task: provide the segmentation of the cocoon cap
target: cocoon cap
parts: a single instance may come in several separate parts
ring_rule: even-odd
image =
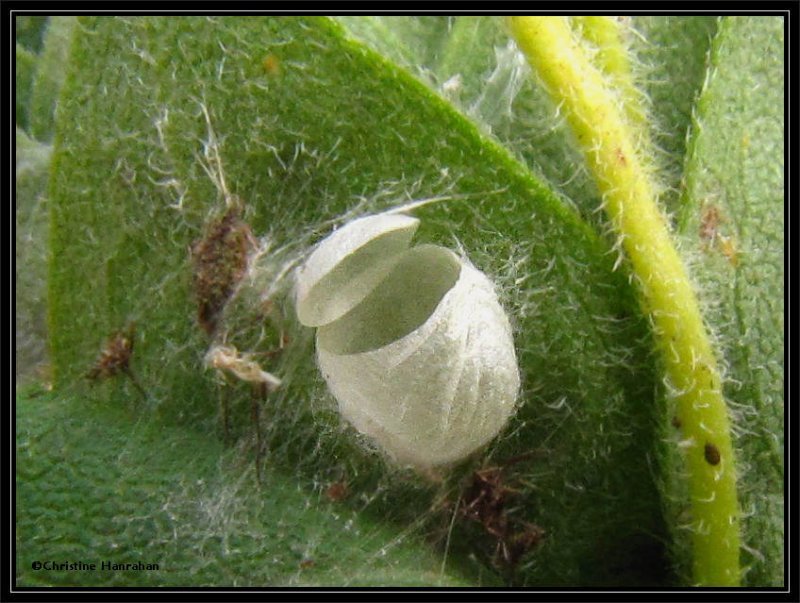
[[[386,275],[402,253],[407,249],[419,223],[418,219],[404,215],[380,214],[357,219],[334,232],[320,243],[299,271],[296,282],[296,310],[300,322],[308,326],[320,326],[336,320],[360,302]]]

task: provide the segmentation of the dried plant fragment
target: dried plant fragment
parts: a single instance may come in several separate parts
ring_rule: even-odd
[[[192,256],[194,267],[193,284],[198,306],[198,322],[205,332],[211,335],[216,331],[221,312],[247,271],[249,251],[254,247],[254,240],[249,227],[241,218],[238,204],[232,204],[221,217],[211,222],[204,237],[192,245]]]
[[[260,424],[260,402],[266,399],[268,393],[278,388],[282,381],[270,373],[263,370],[257,362],[251,359],[251,354],[240,354],[234,346],[213,345],[204,358],[206,366],[222,371],[225,370],[231,373],[236,377],[251,384],[251,419],[256,429],[256,443],[255,464],[257,481],[261,484],[261,463],[260,458],[263,445]],[[226,441],[228,437],[228,405],[226,396],[223,403],[222,412]]]
[[[460,510],[462,516],[473,521],[480,523],[484,530],[495,542],[494,564],[513,571],[523,556],[538,544],[545,535],[545,531],[536,524],[515,519],[508,509],[509,503],[518,492],[505,484],[503,468],[496,466],[482,469],[475,472],[470,485],[461,497]],[[506,466],[520,461],[530,455],[526,454],[507,461]]]
[[[268,391],[273,391],[281,385],[281,380],[270,373],[262,369],[258,363],[250,359],[250,355],[246,354],[240,355],[238,351],[232,346],[215,345],[208,352],[205,359],[206,365],[216,369],[229,371],[241,380],[257,384],[264,384]]]
[[[110,339],[90,370],[86,373],[86,377],[93,381],[100,381],[122,373],[128,377],[145,400],[147,399],[147,394],[130,368],[130,360],[133,352],[135,331],[135,323],[130,323],[125,329],[118,332]]]
[[[512,491],[503,484],[502,471],[498,466],[484,469],[475,472],[472,483],[462,498],[462,514],[467,518],[479,522],[484,528],[486,532],[498,539],[503,539],[508,531],[508,521],[505,511],[506,504]]]

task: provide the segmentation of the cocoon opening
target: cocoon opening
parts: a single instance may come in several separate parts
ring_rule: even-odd
[[[457,256],[447,249],[433,245],[422,245],[405,252],[391,271],[361,303],[339,319],[319,329],[318,334],[318,346],[332,353],[341,354],[351,354],[372,350],[386,345],[401,338],[415,330],[431,316],[444,295],[451,289],[458,279],[461,269]]]
[[[410,216],[381,214],[357,219],[336,231],[320,243],[298,273],[296,293],[296,309],[300,322],[307,326],[320,326],[332,322],[345,314],[363,300],[388,273],[408,247],[420,221]]]

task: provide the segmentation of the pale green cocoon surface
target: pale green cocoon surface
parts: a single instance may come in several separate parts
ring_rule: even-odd
[[[461,460],[496,436],[513,412],[520,380],[510,326],[491,282],[472,265],[441,246],[422,245],[406,251],[418,221],[402,215],[376,215],[350,222],[321,243],[300,271],[297,283],[297,309],[303,323],[325,314],[325,308],[306,313],[311,295],[335,308],[350,307],[348,313],[332,312],[317,332],[317,356],[320,369],[338,404],[341,414],[361,432],[369,436],[400,463],[427,469]]]

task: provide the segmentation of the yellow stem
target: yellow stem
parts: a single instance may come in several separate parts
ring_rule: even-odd
[[[611,85],[621,94],[626,116],[631,126],[637,129],[636,135],[642,148],[646,148],[649,143],[646,139],[647,133],[647,115],[644,105],[644,95],[634,83],[628,49],[622,39],[618,18],[603,16],[574,16],[572,21],[580,35],[597,50],[592,62],[610,79]]]
[[[512,17],[509,22],[517,42],[564,113],[577,138],[602,195],[606,211],[619,236],[640,287],[643,307],[650,316],[665,368],[665,382],[676,399],[678,419],[681,425],[690,497],[694,582],[704,586],[734,586],[739,584],[739,526],[735,468],[728,413],[722,393],[720,373],[687,272],[673,244],[666,220],[656,204],[655,186],[649,174],[647,162],[636,152],[635,127],[629,121],[624,104],[625,94],[615,94],[574,35],[566,17]]]

